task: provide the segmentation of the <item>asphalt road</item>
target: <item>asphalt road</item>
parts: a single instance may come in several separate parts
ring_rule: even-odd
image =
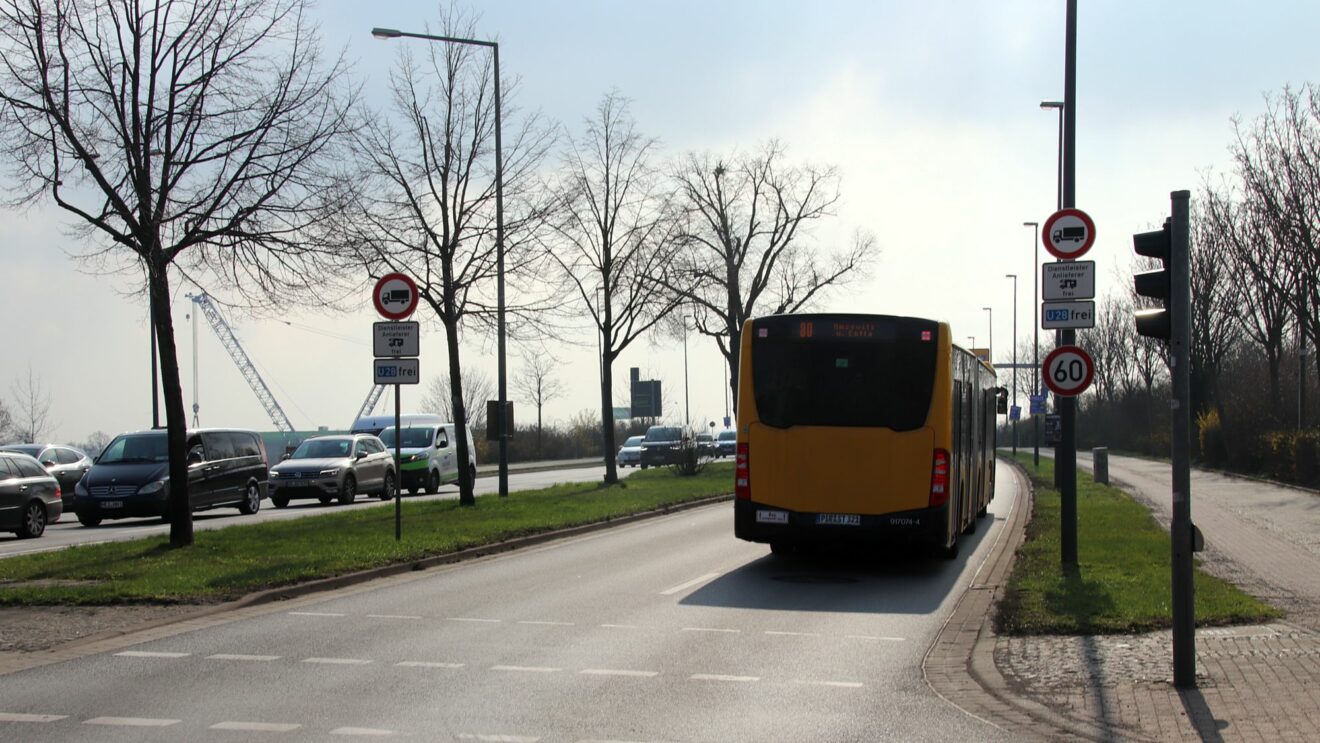
[[[890,555],[861,562],[843,557],[775,558],[764,547],[734,539],[730,504],[721,503],[516,552],[263,608],[266,612],[124,648],[0,677],[0,737],[23,741],[316,740],[362,737],[476,741],[831,741],[1008,740],[1006,733],[964,713],[932,692],[923,679],[920,661],[997,538],[1018,496],[1015,476],[1001,464],[998,495],[955,561]]]
[[[159,534],[168,534],[169,526],[157,518],[109,520],[94,528],[83,527],[72,513],[65,513],[58,523],[49,525],[44,535],[37,539],[19,539],[11,532],[0,533],[0,558],[22,554],[60,549],[73,545],[134,539]],[[317,500],[294,500],[284,509],[275,509],[268,499],[262,501],[262,510],[250,516],[241,515],[236,508],[221,508],[193,513],[194,528],[199,530],[301,517],[346,508],[393,507],[393,501],[384,502],[374,497],[359,495],[351,506],[321,505]],[[599,481],[604,477],[604,465],[526,472],[511,471],[509,477],[510,491],[535,489],[565,482]],[[497,474],[479,471],[475,486],[477,495],[498,492]],[[405,501],[436,499],[458,499],[457,485],[445,485],[434,495],[403,495]],[[623,468],[618,472],[622,478],[634,470]]]

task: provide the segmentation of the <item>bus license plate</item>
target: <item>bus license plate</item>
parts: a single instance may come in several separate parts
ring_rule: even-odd
[[[860,515],[854,514],[839,514],[823,513],[817,515],[816,524],[821,525],[860,526]]]
[[[787,524],[789,520],[787,511],[758,510],[756,516],[757,522],[762,523]]]

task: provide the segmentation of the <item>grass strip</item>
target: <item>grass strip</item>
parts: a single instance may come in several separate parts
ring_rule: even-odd
[[[166,536],[81,546],[0,560],[0,605],[101,605],[131,603],[201,603],[228,600],[253,592],[438,555],[527,535],[601,521],[732,492],[732,464],[718,462],[694,477],[677,477],[664,469],[639,472],[612,486],[590,483],[561,484],[543,489],[513,493],[510,497],[480,496],[475,507],[463,508],[454,500],[403,502],[403,541],[394,541],[394,510],[388,507],[358,508],[302,518],[196,531],[194,546],[171,550]]]
[[[1077,470],[1078,567],[1067,571],[1060,563],[1060,494],[1053,486],[1053,460],[1042,458],[1037,470],[1029,453],[1017,457],[1034,482],[1035,496],[1031,521],[996,617],[997,630],[1002,634],[1115,634],[1144,632],[1172,626],[1170,538],[1145,507],[1118,489],[1094,483],[1089,473]],[[1279,617],[1281,611],[1196,568],[1195,573],[1195,617],[1198,626],[1256,623]]]

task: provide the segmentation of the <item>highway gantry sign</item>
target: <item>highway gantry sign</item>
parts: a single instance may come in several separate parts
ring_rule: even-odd
[[[1041,267],[1042,271],[1041,298],[1047,301],[1062,300],[1093,299],[1095,295],[1095,261],[1067,261],[1065,262],[1043,263]]]
[[[1084,212],[1078,209],[1066,208],[1055,212],[1045,222],[1042,229],[1042,240],[1046,250],[1060,260],[1072,260],[1082,257],[1094,244],[1096,229],[1093,220]]]
[[[412,315],[417,306],[419,298],[416,285],[412,278],[402,273],[390,273],[380,278],[375,285],[372,297],[377,312],[383,317],[389,320],[402,320]]]
[[[1080,395],[1090,386],[1094,372],[1094,362],[1086,351],[1076,346],[1060,346],[1047,355],[1042,364],[1042,377],[1047,387],[1058,395],[1068,397]]]

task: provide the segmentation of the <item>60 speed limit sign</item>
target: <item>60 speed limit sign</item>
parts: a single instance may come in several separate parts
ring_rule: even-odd
[[[1076,396],[1085,391],[1091,384],[1094,371],[1094,362],[1087,352],[1076,346],[1061,346],[1048,354],[1042,365],[1042,375],[1046,386],[1059,396]]]

